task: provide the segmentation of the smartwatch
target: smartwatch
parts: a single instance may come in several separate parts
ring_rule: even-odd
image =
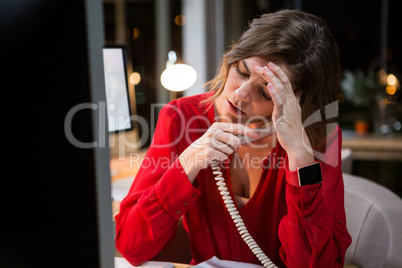
[[[314,163],[304,166],[297,168],[298,182],[299,180],[299,186],[311,185],[320,183],[322,182],[321,163],[319,162],[314,162]]]

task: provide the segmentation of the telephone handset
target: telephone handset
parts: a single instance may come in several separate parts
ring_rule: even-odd
[[[253,129],[255,131],[259,133],[260,135],[260,136],[256,138],[252,138],[248,136],[241,134],[236,134],[240,139],[240,144],[243,144],[247,142],[250,142],[264,138],[276,132],[272,121],[257,128]]]
[[[226,207],[242,238],[264,267],[273,268],[278,268],[265,254],[261,249],[253,238],[248,231],[239,212],[236,207],[231,197],[223,177],[218,161],[213,161],[210,165],[212,169],[215,176],[216,183]],[[241,135],[237,135],[241,140],[241,144],[263,138],[274,133],[275,132],[272,121],[262,127],[255,129],[259,132],[260,136],[257,138],[251,138],[247,136]]]

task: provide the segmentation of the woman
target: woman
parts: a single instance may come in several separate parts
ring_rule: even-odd
[[[129,262],[137,265],[155,256],[174,235],[178,221],[181,217],[189,235],[194,265],[215,256],[221,259],[260,264],[259,260],[240,236],[236,226],[226,208],[216,184],[211,165],[219,165],[229,192],[249,232],[262,250],[274,264],[280,267],[342,267],[346,250],[352,241],[346,227],[343,180],[340,163],[341,133],[335,123],[331,121],[336,114],[336,97],[340,75],[339,55],[336,43],[324,21],[315,16],[297,10],[284,10],[264,15],[250,23],[250,27],[223,57],[220,71],[209,84],[209,92],[172,101],[162,109],[151,145],[129,192],[121,204],[120,212],[117,216],[116,247]],[[268,125],[269,136],[265,136],[256,129],[272,121],[273,127]],[[241,145],[239,135],[247,142]]]

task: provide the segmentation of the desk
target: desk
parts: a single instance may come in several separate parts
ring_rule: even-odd
[[[364,136],[357,136],[354,131],[342,130],[343,138],[342,147],[352,149],[352,158],[355,160],[381,160],[402,161],[402,134],[383,135],[379,135],[372,133],[370,133]]]
[[[147,151],[148,150],[144,149],[137,152],[124,155],[120,157],[115,157],[111,158],[110,162],[110,166],[112,183],[117,180],[128,177],[134,177],[138,171]]]
[[[122,257],[114,257],[114,267],[117,268],[129,268],[140,267],[144,267],[151,268],[149,267],[161,268],[165,268],[163,267],[170,268],[189,268],[194,266],[191,266],[193,265],[170,262],[163,262],[153,261],[147,262],[139,266],[132,266],[127,260]]]

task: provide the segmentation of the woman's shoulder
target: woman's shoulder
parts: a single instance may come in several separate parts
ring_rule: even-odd
[[[181,97],[170,102],[171,103],[178,103],[176,104],[184,107],[187,106],[199,106],[204,103],[208,100],[208,98],[212,96],[213,92],[205,92],[203,93],[202,93],[194,95]]]
[[[182,115],[186,117],[206,115],[208,113],[209,109],[213,109],[211,104],[206,100],[211,96],[211,92],[204,93],[188,96],[183,97],[173,100],[169,102],[162,108],[161,112],[167,113],[171,114]]]

